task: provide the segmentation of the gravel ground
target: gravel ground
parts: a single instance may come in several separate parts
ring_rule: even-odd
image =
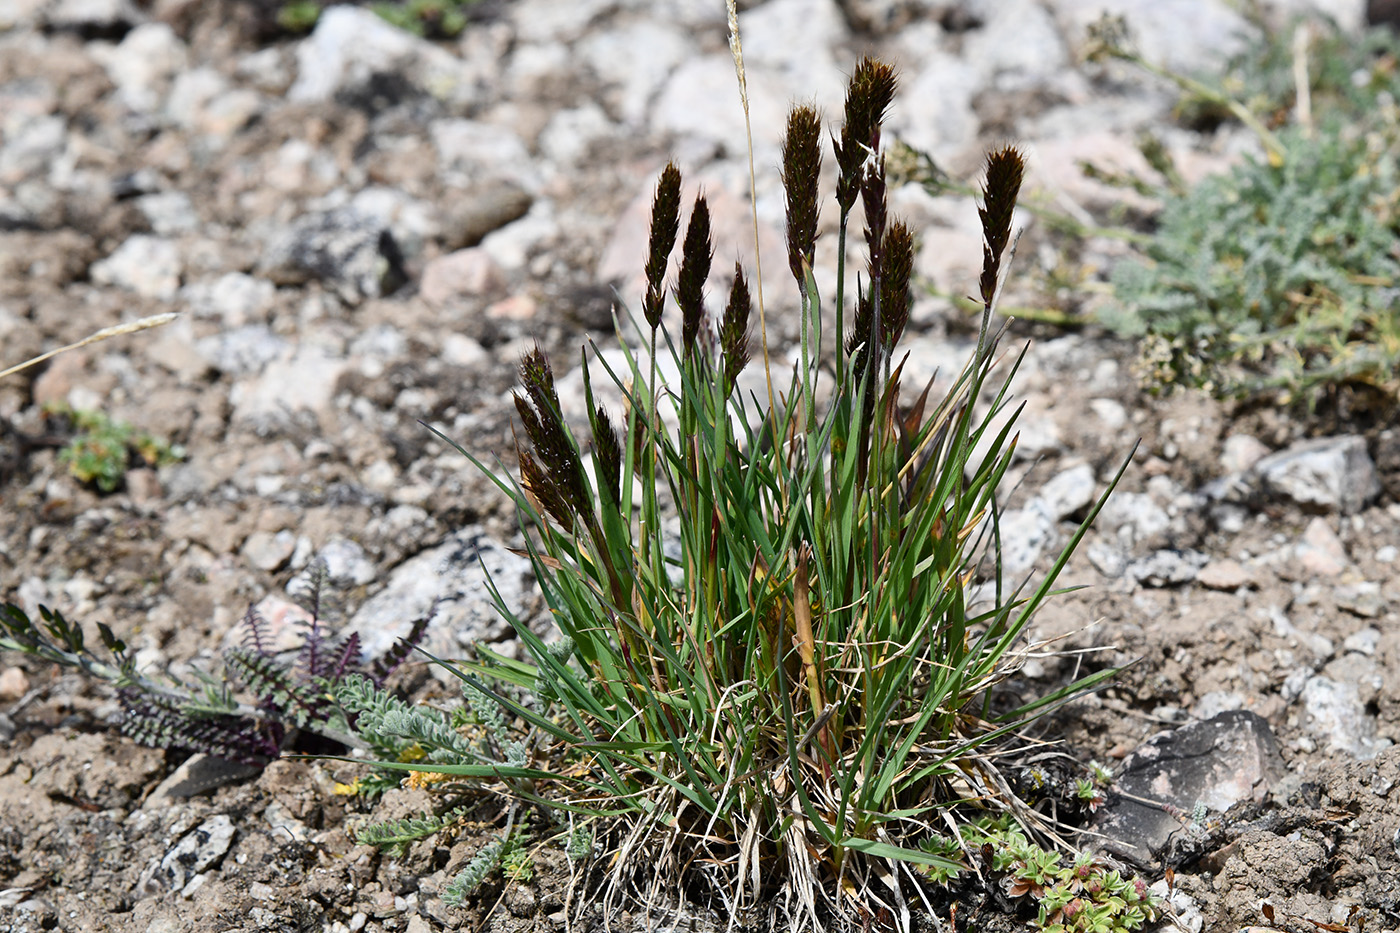
[[[485,459],[511,450],[513,364],[535,340],[562,362],[588,340],[613,346],[612,300],[638,296],[651,183],[669,157],[710,196],[720,259],[751,255],[748,170],[721,5],[717,0],[485,0],[460,39],[433,43],[393,30],[363,8],[333,7],[308,38],[279,36],[263,1],[8,0],[0,3],[0,362],[6,366],[122,321],[178,310],[176,323],[65,354],[0,386],[0,596],[110,626],[152,667],[209,667],[251,603],[285,618],[288,585],[319,553],[330,564],[341,628],[382,649],[435,599],[443,606],[428,640],[448,653],[479,640],[509,654],[520,647],[483,603],[483,567],[527,617],[538,611],[527,567],[511,553],[515,522],[495,489],[418,422],[428,422]],[[1088,327],[1066,333],[1017,324],[1011,339],[1033,343],[1013,389],[1026,403],[1005,521],[1011,570],[1042,570],[1139,437],[1138,456],[1063,579],[1088,587],[1050,603],[1036,632],[1097,653],[1029,665],[1017,689],[1048,690],[1081,667],[1133,663],[1118,683],[1043,724],[1078,759],[1121,763],[1151,735],[1241,709],[1256,714],[1276,744],[1227,817],[1192,826],[1192,849],[1148,860],[1154,881],[1174,866],[1173,904],[1181,929],[1392,930],[1400,926],[1396,839],[1400,824],[1400,682],[1383,674],[1400,659],[1400,434],[1383,424],[1319,423],[1185,395],[1156,399],[1137,386],[1133,347]],[[543,847],[531,881],[492,882],[468,909],[445,908],[438,893],[505,817],[501,801],[486,798],[458,838],[417,844],[400,859],[356,844],[347,832],[369,809],[330,790],[351,774],[333,764],[280,760],[254,778],[185,799],[155,792],[183,756],[138,747],[116,734],[112,692],[16,655],[0,662],[0,931],[542,930],[597,928],[596,876]],[[1176,68],[1213,68],[1252,28],[1226,0],[773,0],[741,4],[755,131],[760,247],[771,269],[782,248],[776,141],[787,101],[803,97],[837,115],[846,71],[866,51],[897,61],[904,81],[888,133],[930,152],[955,178],[973,179],[986,146],[1014,138],[1031,153],[1030,189],[1063,209],[1093,217],[1145,217],[1153,205],[1083,178],[1077,160],[1142,170],[1136,134],[1157,129],[1191,178],[1228,166],[1250,143],[1228,126],[1206,136],[1173,124],[1168,91],[1133,73],[1080,62],[1085,26],[1105,7],[1129,14],[1146,55]],[[100,410],[183,447],[181,463],[132,469],[110,495],[75,480],[58,456],[64,426],[44,405]],[[903,186],[892,204],[921,234],[917,271],[943,293],[970,292],[980,258],[974,204]],[[1059,299],[1065,311],[1091,307],[1122,247],[1110,241],[1060,242],[1027,215],[1011,300],[1068,262],[1089,287]],[[918,301],[906,342],[912,376],[958,367],[975,337],[943,298]],[[1354,29],[1361,2],[1261,2],[1266,15],[1320,6]],[[450,691],[413,666],[393,682],[416,698],[445,699]],[[792,346],[791,295],[769,295],[775,346]],[[424,791],[391,791],[375,819],[421,812]],[[668,913],[606,917],[615,930],[669,922]],[[692,910],[690,930],[723,923]],[[728,292],[720,270],[708,294]]]

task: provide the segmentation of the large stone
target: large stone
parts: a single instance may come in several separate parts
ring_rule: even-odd
[[[1106,804],[1094,821],[1093,829],[1105,837],[1105,850],[1143,866],[1155,865],[1173,837],[1200,830],[1199,816],[1222,813],[1241,800],[1263,800],[1270,786],[1283,777],[1286,770],[1275,738],[1266,721],[1252,712],[1234,710],[1154,736],[1128,756],[1118,770]]]
[[[1284,450],[1259,460],[1252,471],[1260,480],[1267,493],[1291,500],[1308,511],[1352,514],[1361,510],[1382,490],[1364,438],[1353,434],[1339,437],[1319,438],[1301,441]]]
[[[200,874],[217,863],[229,849],[236,831],[230,817],[225,814],[218,814],[206,820],[172,847],[156,866],[149,867],[138,884],[139,895],[151,895],[166,891],[183,889]]]
[[[535,592],[530,561],[513,553],[478,529],[470,527],[458,531],[443,544],[417,555],[393,570],[384,589],[368,600],[353,616],[347,630],[359,632],[365,658],[381,657],[409,630],[416,619],[429,615],[433,616],[423,645],[439,657],[457,655],[463,646],[481,642],[489,643],[505,641],[515,633],[493,606],[492,586],[516,615],[528,618],[527,608]]]
[[[1187,75],[1217,69],[1233,55],[1243,50],[1255,31],[1244,17],[1219,0],[1156,0],[1148,4],[1137,0],[1099,0],[1091,3],[1084,0],[1049,0],[1048,5],[1066,38],[1081,45],[1087,41],[1088,27],[1105,14],[1124,16],[1131,31],[1131,43],[1148,61]]]
[[[303,216],[270,241],[260,263],[260,273],[280,285],[295,285],[316,279],[332,287],[347,303],[355,304],[366,298],[379,297],[391,293],[407,281],[402,255],[390,230],[380,221],[348,209]]]
[[[466,99],[471,90],[465,65],[448,51],[388,24],[369,9],[351,6],[334,6],[323,10],[311,35],[297,46],[297,78],[287,94],[291,101],[314,103],[334,100],[354,104],[374,91],[373,85],[388,76],[415,92],[451,100]]]

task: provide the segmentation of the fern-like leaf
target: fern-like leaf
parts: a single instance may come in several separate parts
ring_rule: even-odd
[[[266,622],[254,606],[250,605],[241,621],[244,630],[243,647],[265,657],[271,657],[272,653],[266,629]]]
[[[232,648],[225,654],[225,665],[229,672],[259,698],[263,705],[292,721],[299,727],[324,716],[326,701],[313,684],[294,680],[291,674],[273,659],[242,648]]]
[[[121,729],[122,733],[140,744],[155,748],[196,751],[237,762],[258,766],[278,757],[283,733],[279,726],[234,716],[199,717],[169,698],[123,691],[124,714]]]

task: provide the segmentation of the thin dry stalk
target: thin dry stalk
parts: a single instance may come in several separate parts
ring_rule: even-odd
[[[164,325],[173,321],[179,316],[178,312],[169,312],[102,329],[77,342],[52,350],[0,372],[0,379],[43,362],[60,354],[112,338]]]

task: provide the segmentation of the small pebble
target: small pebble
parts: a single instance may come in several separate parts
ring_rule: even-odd
[[[1230,559],[1213,560],[1200,570],[1196,578],[1199,583],[1209,589],[1231,591],[1254,585],[1255,581],[1250,571],[1237,561]]]
[[[12,667],[0,672],[0,700],[7,701],[15,701],[24,696],[30,690],[30,681],[23,669]]]
[[[1310,522],[1296,548],[1295,552],[1306,572],[1312,576],[1335,576],[1341,573],[1349,563],[1345,549],[1341,541],[1324,518],[1315,517]]]
[[[1343,643],[1343,648],[1348,651],[1354,652],[1373,657],[1377,651],[1381,634],[1379,630],[1373,627],[1367,627],[1346,637]]]

